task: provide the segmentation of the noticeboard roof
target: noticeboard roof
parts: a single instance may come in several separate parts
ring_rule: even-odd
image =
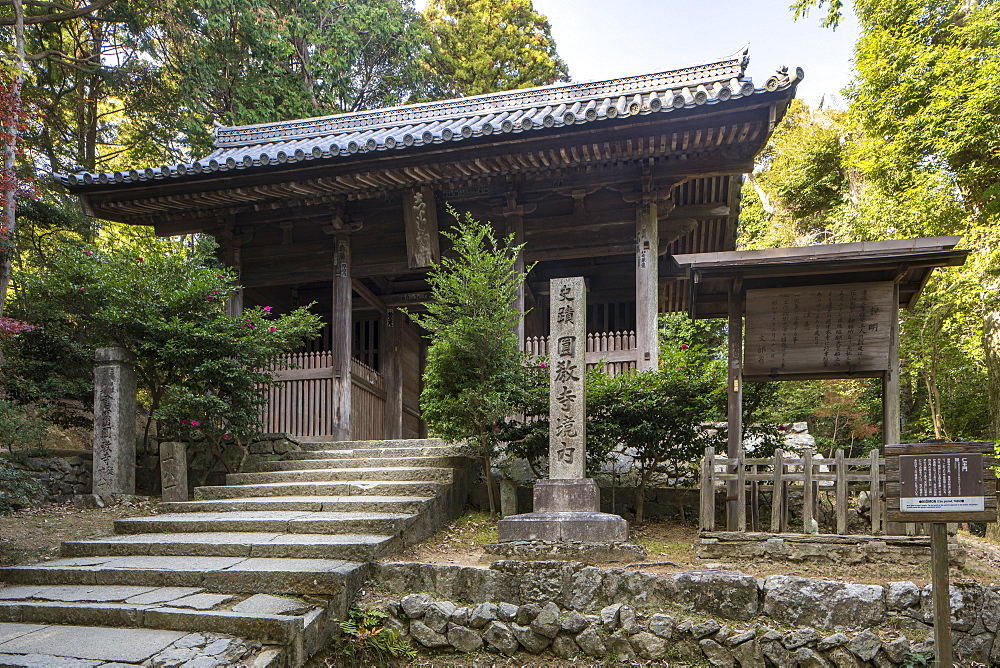
[[[669,257],[668,274],[690,277],[690,315],[695,318],[727,317],[729,286],[736,283],[741,290],[839,284],[860,282],[899,281],[900,306],[913,307],[934,268],[963,265],[970,250],[954,248],[962,238],[956,235],[926,238],[822,245],[802,247],[676,255]]]

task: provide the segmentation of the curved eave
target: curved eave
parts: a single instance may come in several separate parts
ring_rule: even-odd
[[[563,104],[421,122],[398,126],[356,129],[338,133],[218,148],[206,157],[190,164],[165,165],[158,168],[97,173],[81,172],[52,175],[74,194],[117,193],[175,183],[193,183],[221,177],[242,177],[297,167],[346,164],[387,155],[416,154],[429,147],[455,147],[481,139],[491,142],[506,139],[544,138],[547,133],[557,133],[562,129],[587,125],[612,127],[628,118],[695,113],[701,109],[734,106],[755,96],[775,94],[779,97],[790,99],[803,75],[801,68],[791,73],[783,72],[768,79],[764,86],[757,88],[747,79],[712,85],[638,93]]]

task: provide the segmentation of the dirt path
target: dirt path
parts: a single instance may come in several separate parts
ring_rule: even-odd
[[[21,510],[9,515],[0,515],[0,565],[5,566],[30,564],[58,557],[60,544],[64,541],[93,538],[113,534],[113,521],[125,517],[154,514],[155,504],[149,502],[119,504],[113,507],[101,509],[83,509],[74,507],[71,503],[55,504]]]

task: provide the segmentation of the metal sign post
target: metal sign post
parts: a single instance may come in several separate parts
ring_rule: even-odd
[[[991,467],[995,465],[993,443],[927,443],[885,445],[887,520],[898,522],[927,522],[930,528],[932,557],[932,593],[934,620],[935,665],[950,668],[953,664],[949,594],[949,576],[947,522],[993,522],[997,521],[996,478]]]

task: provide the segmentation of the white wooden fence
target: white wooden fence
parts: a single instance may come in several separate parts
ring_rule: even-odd
[[[636,347],[636,336],[634,331],[591,333],[587,335],[586,354],[587,368],[593,368],[603,365],[605,372],[612,376],[620,375],[630,369],[635,369],[637,364],[639,352]],[[544,336],[526,337],[524,348],[524,352],[535,357],[548,356],[548,337]]]

